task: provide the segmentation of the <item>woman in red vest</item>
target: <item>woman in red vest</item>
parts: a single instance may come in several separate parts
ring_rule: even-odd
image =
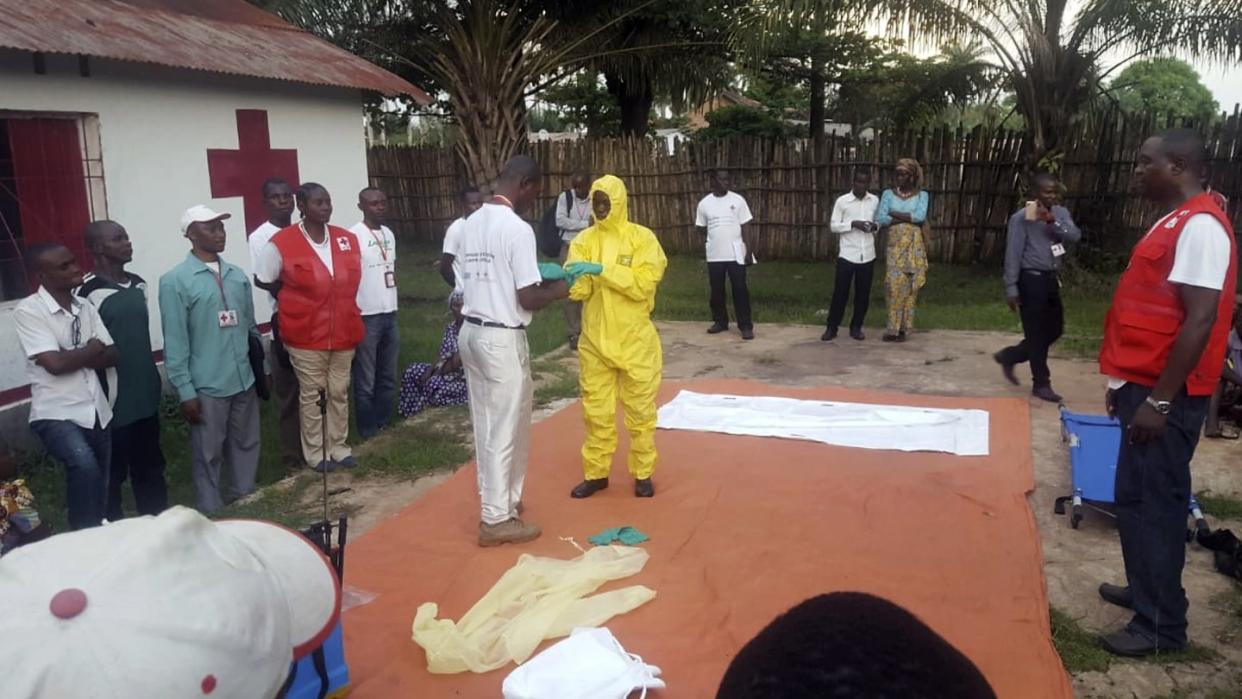
[[[1100,358],[1101,372],[1110,377],[1106,400],[1109,412],[1120,419],[1123,435],[1116,468],[1115,507],[1128,585],[1102,584],[1099,591],[1105,601],[1135,611],[1126,628],[1102,638],[1105,648],[1118,655],[1135,657],[1185,648],[1188,602],[1180,579],[1185,559],[1186,518],[1191,488],[1190,464],[1204,423],[1209,399],[1221,375],[1233,309],[1236,284],[1236,245],[1230,222],[1202,185],[1205,154],[1203,139],[1193,131],[1178,128],[1148,139],[1140,151],[1135,173],[1141,193],[1166,213],[1135,246],[1128,268],[1121,277],[1108,315]]]
[[[348,400],[353,351],[363,338],[364,328],[356,298],[361,272],[361,258],[357,239],[350,231],[328,224],[333,209],[328,191],[318,183],[304,183],[296,193],[296,203],[303,220],[276,233],[264,250],[255,275],[265,284],[278,283],[278,317],[282,340],[287,348],[299,382],[302,453],[308,465],[321,472],[357,465],[347,442],[349,413]],[[326,436],[322,425],[319,400],[326,398]]]

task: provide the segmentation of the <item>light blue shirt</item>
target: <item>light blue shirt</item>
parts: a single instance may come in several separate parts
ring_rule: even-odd
[[[890,216],[891,212],[897,212],[910,214],[913,224],[920,225],[926,221],[928,212],[929,196],[926,191],[920,191],[916,196],[904,199],[897,196],[892,188],[884,190],[880,198],[880,202],[875,214],[875,222],[883,227],[893,225],[894,219]]]
[[[168,378],[182,402],[197,398],[199,393],[215,398],[227,398],[246,391],[254,385],[254,374],[249,361],[249,334],[257,335],[251,285],[244,270],[220,259],[221,274],[218,279],[215,271],[191,252],[186,259],[159,279],[159,308],[163,326],[165,366]],[[236,310],[237,325],[221,328],[221,311]]]

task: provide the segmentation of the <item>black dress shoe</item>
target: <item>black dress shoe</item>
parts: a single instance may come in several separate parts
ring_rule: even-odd
[[[1183,650],[1185,646],[1158,646],[1154,641],[1127,628],[1114,633],[1102,636],[1100,640],[1104,649],[1115,655],[1135,658],[1148,656],[1161,652],[1172,652]]]
[[[1129,586],[1122,586],[1106,583],[1102,583],[1099,587],[1099,595],[1104,601],[1117,606],[1128,609],[1133,609],[1133,596]]]
[[[654,496],[655,492],[653,483],[651,479],[647,478],[648,479],[639,479],[635,481],[634,491],[636,497],[645,498],[649,498]]]
[[[834,328],[828,328],[821,337],[821,341],[827,342],[834,341],[838,334],[838,330]]]
[[[1061,403],[1063,399],[1059,394],[1055,393],[1050,386],[1041,386],[1036,388],[1032,391],[1032,395],[1035,397],[1048,402],[1057,403]]]
[[[999,352],[993,355],[994,360],[1001,366],[1003,375],[1005,379],[1015,386],[1020,385],[1020,381],[1016,376],[1014,371],[1015,363],[1007,362],[1002,358],[1002,353]]]
[[[607,478],[601,479],[591,479],[585,480],[573,488],[571,492],[571,497],[577,499],[581,499],[589,497],[597,492],[607,488],[609,483]]]
[[[755,336],[753,329],[748,328],[741,331],[741,336],[743,340],[753,340]]]
[[[857,341],[864,341],[866,338],[865,334],[860,330],[850,330],[850,337]]]
[[[898,333],[896,341],[899,342],[907,342],[907,333],[903,330]]]
[[[718,334],[724,332],[729,329],[727,325],[714,324],[706,330],[708,334]]]

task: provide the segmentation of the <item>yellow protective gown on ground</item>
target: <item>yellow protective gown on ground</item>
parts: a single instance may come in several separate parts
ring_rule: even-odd
[[[570,290],[570,299],[583,302],[581,332],[579,339],[580,387],[587,433],[582,452],[586,479],[607,478],[617,444],[616,409],[618,397],[625,411],[625,425],[630,435],[629,469],[636,479],[651,478],[655,465],[656,396],[661,382],[662,354],[659,337],[651,318],[657,289],[667,266],[667,258],[651,229],[629,222],[626,187],[618,177],[607,175],[596,180],[591,189],[591,202],[596,192],[602,192],[610,198],[611,208],[609,215],[577,235],[571,244],[566,264],[581,261],[597,263],[604,267],[601,275],[580,277]]]
[[[637,574],[645,565],[650,555],[641,548],[619,546],[597,546],[571,561],[522,554],[515,565],[457,622],[436,619],[438,605],[426,602],[418,608],[413,625],[413,641],[426,650],[429,672],[443,674],[471,671],[481,673],[497,669],[512,661],[520,664],[529,658],[543,640],[567,636],[575,627],[598,627],[614,616],[630,611],[654,598],[656,592],[644,586],[633,586],[586,597],[603,583]]]

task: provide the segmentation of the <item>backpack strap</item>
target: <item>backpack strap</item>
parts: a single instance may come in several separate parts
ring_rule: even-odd
[[[567,189],[562,193],[565,199],[566,215],[568,216],[571,212],[572,202],[571,189]]]

